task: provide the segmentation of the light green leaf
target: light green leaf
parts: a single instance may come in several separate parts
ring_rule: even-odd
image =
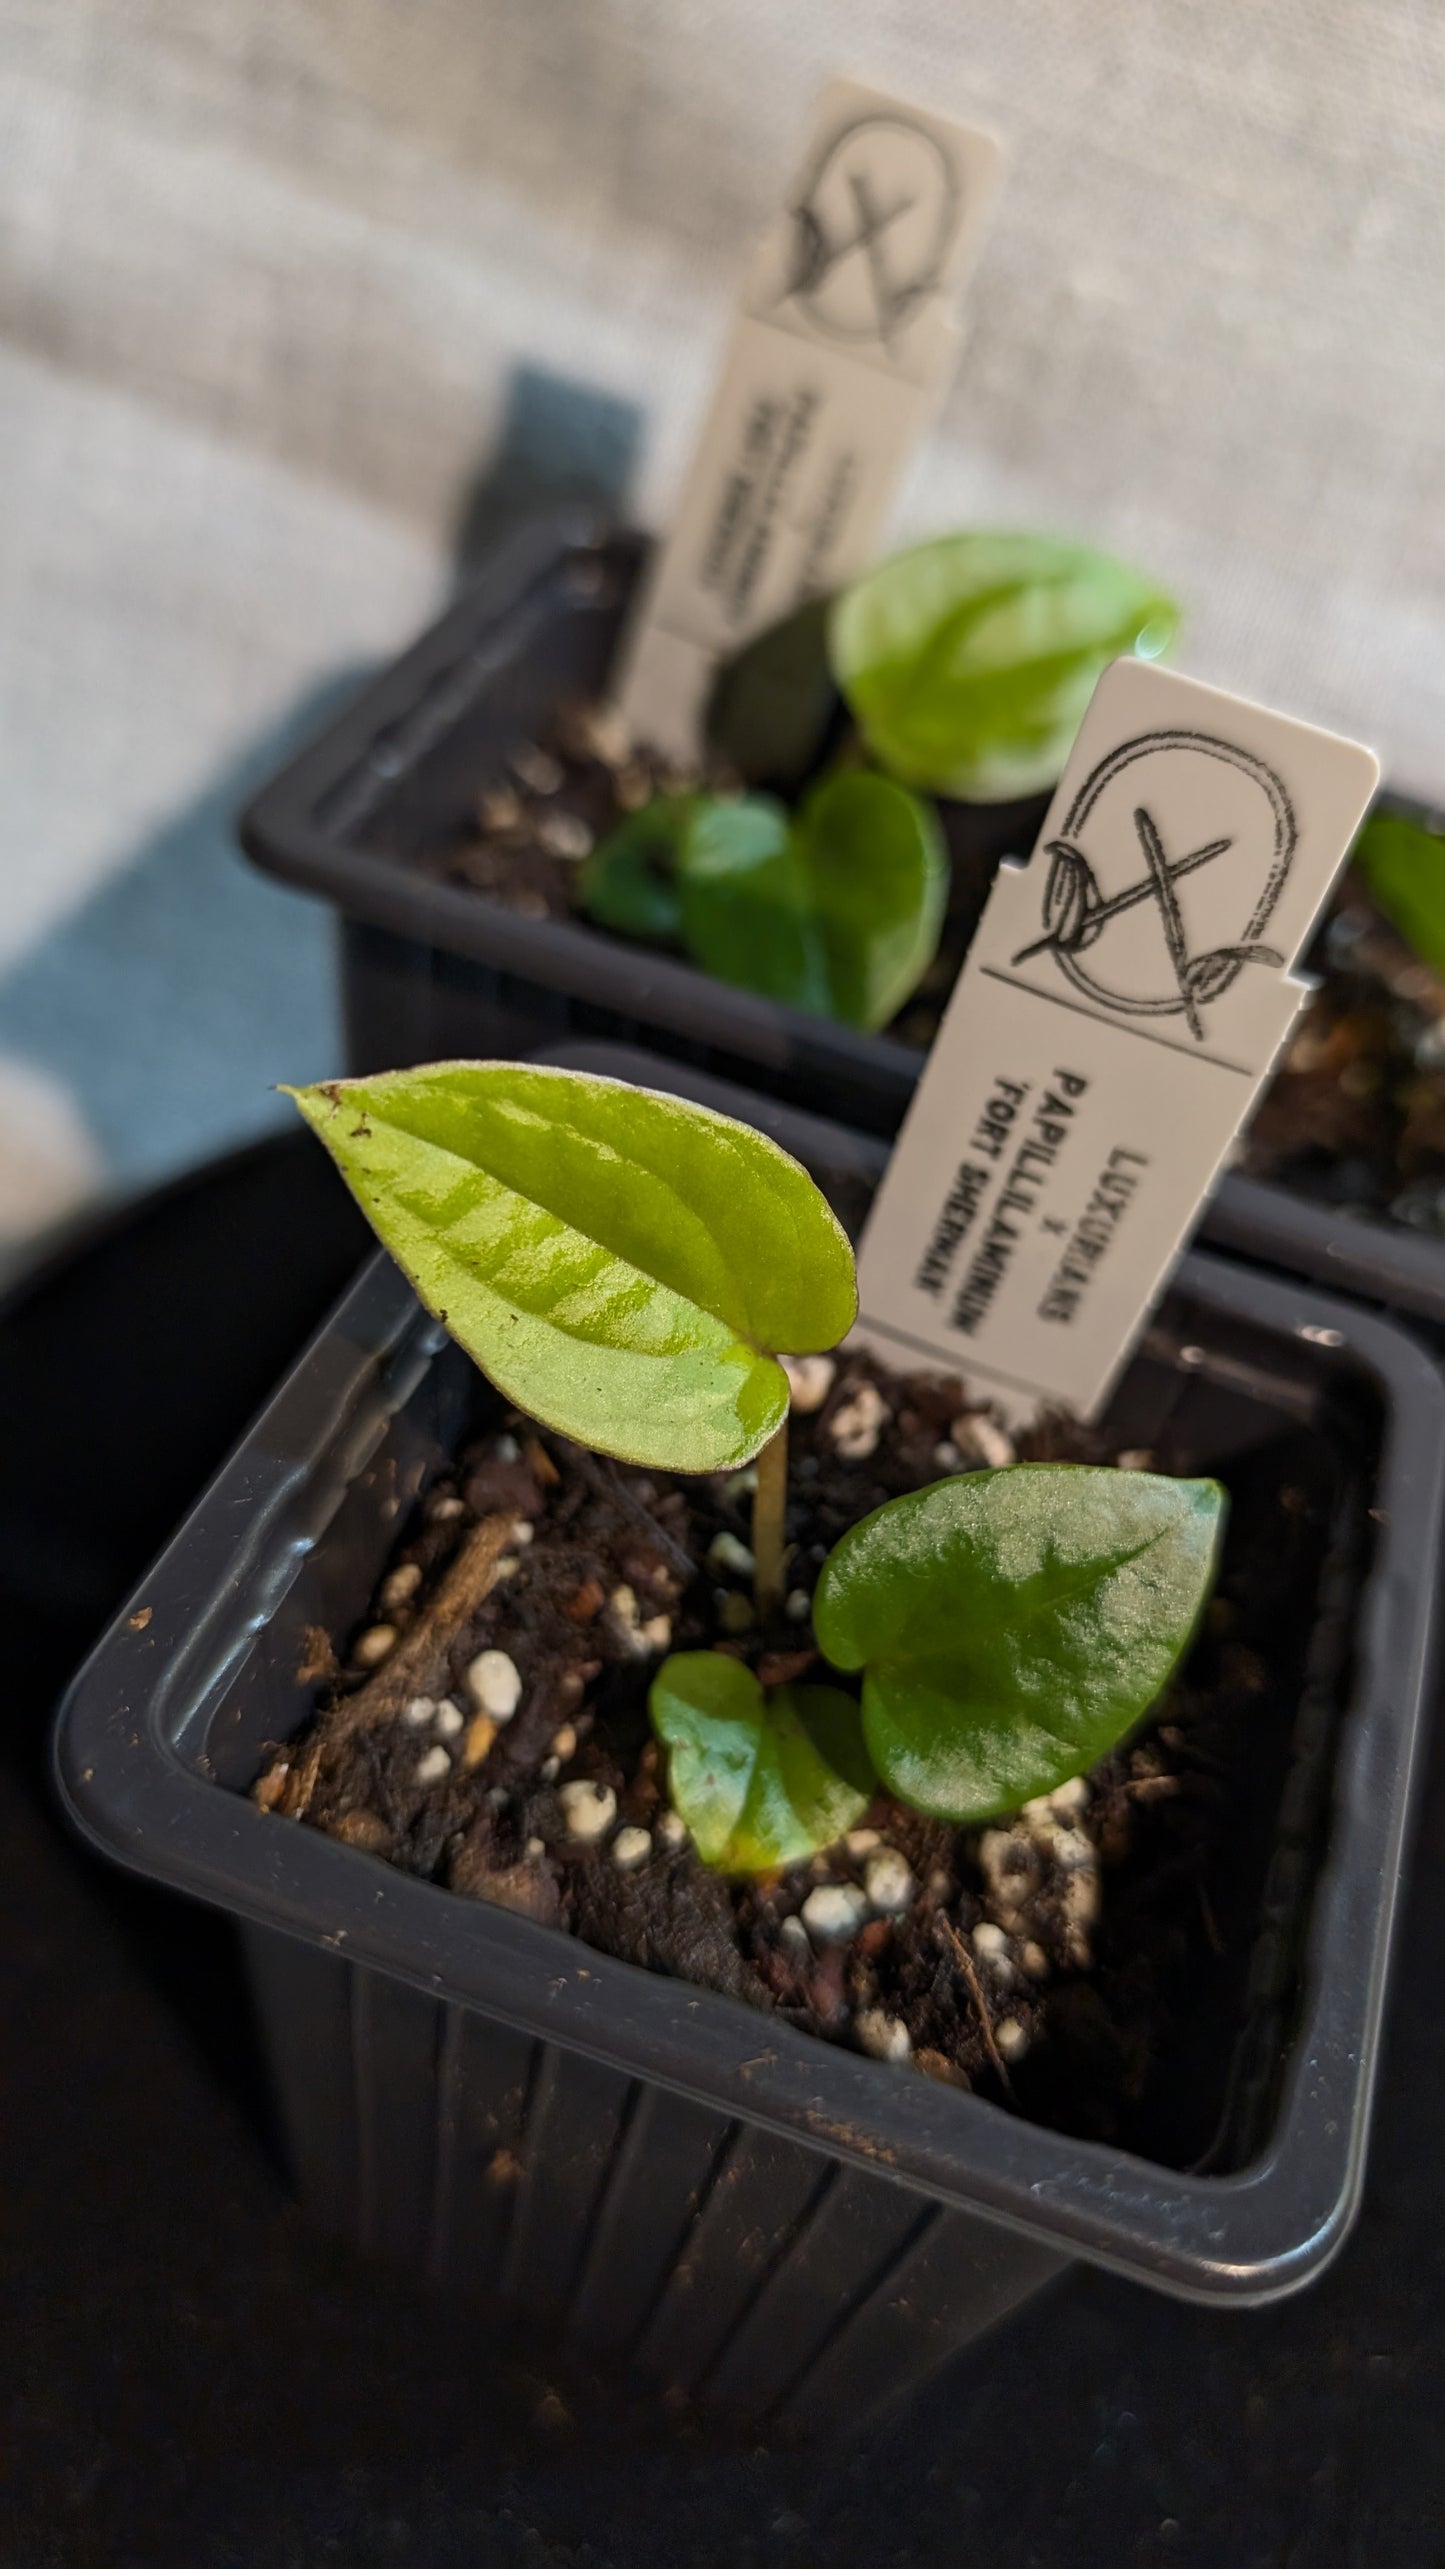
[[[618,933],[646,942],[678,942],[681,932],[681,912],[675,877],[677,855],[698,799],[692,795],[655,796],[645,805],[622,820],[598,845],[577,871],[577,892],[580,903],[595,920]]]
[[[364,1211],[425,1302],[493,1381],[525,1411],[580,1442],[628,1460],[692,1473],[722,1468],[753,1456],[787,1415],[787,1381],[773,1354],[831,1347],[850,1325],[857,1306],[852,1255],[844,1234],[805,1170],[757,1131],[715,1112],[608,1078],[507,1062],[443,1064],[289,1092],[332,1153]]]
[[[1445,975],[1445,838],[1400,815],[1377,811],[1366,820],[1352,852],[1352,862],[1380,909],[1426,964]]]
[[[983,532],[944,538],[901,553],[855,583],[834,603],[829,646],[835,675],[873,755],[888,772],[907,784],[980,803],[1033,794],[1057,781],[1097,680],[1112,658],[1131,653],[1157,658],[1175,638],[1179,610],[1152,582],[1099,552],[1038,535]]]
[[[962,1823],[1014,1809],[1093,1766],[1156,1702],[1192,1635],[1213,1575],[1225,1499],[1217,1484],[1082,1466],[1024,1465],[955,1477],[885,1504],[844,1535],[825,1566],[814,1600],[814,1631],[827,1658],[842,1669],[864,1669],[864,1731],[873,1763],[891,1791],[916,1808]]]
[[[870,1031],[886,1023],[912,991],[937,949],[947,893],[947,864],[936,819],[919,799],[877,774],[850,771],[830,779],[812,792],[791,824],[779,805],[760,797],[700,804],[683,846],[680,875],[684,935],[697,962],[724,981]]]
[[[876,1789],[863,1742],[857,1703],[832,1686],[786,1685],[765,1692],[750,1670],[723,1652],[701,1651],[667,1658],[649,1690],[653,1726],[669,1751],[669,1795],[707,1864],[726,1873],[761,1873],[798,1863],[854,1825]]]

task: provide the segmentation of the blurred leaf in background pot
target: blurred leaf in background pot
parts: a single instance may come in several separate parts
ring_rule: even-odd
[[[681,909],[675,879],[677,854],[699,798],[691,795],[659,795],[615,826],[580,866],[577,886],[579,902],[592,918],[609,929],[644,942],[678,942],[681,932]]]
[[[947,861],[935,816],[918,798],[883,777],[854,770],[829,779],[809,796],[793,821],[779,805],[761,797],[700,805],[684,843],[680,874],[683,928],[689,949],[702,967],[725,981],[870,1032],[885,1024],[908,997],[937,950],[947,892]]]
[[[1427,965],[1445,975],[1445,838],[1404,816],[1377,811],[1366,820],[1352,853],[1352,863],[1379,908]]]
[[[859,580],[834,603],[828,640],[834,673],[874,759],[905,784],[965,800],[992,802],[1030,794],[1057,781],[1098,678],[1109,661],[1126,653],[1157,658],[1170,646],[1179,624],[1178,608],[1154,583],[1102,553],[1039,535],[977,532],[938,539],[896,556]]]
[[[707,713],[707,738],[747,783],[797,787],[818,763],[838,697],[829,662],[827,640],[830,600],[816,597],[749,643],[719,671]]]

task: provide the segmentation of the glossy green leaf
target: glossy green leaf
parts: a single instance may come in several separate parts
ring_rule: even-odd
[[[806,1171],[758,1132],[715,1112],[608,1078],[508,1062],[445,1064],[289,1092],[330,1150],[364,1211],[427,1305],[510,1400],[577,1441],[629,1460],[684,1471],[711,1471],[752,1457],[787,1415],[787,1381],[773,1354],[831,1347],[851,1324],[857,1303],[848,1241]]]
[[[1212,1580],[1225,1500],[1216,1483],[1081,1466],[1022,1465],[952,1478],[885,1504],[844,1535],[825,1566],[814,1600],[814,1631],[827,1658],[842,1669],[864,1669],[864,1731],[873,1763],[891,1791],[916,1808],[963,1823],[1010,1810],[1085,1771],[1121,1739],[1158,1698],[1192,1634]]]
[[[582,907],[602,926],[644,942],[678,942],[681,930],[681,911],[675,876],[678,853],[698,799],[690,795],[659,795],[624,819],[602,839],[577,871],[577,894]]]
[[[1434,971],[1445,974],[1445,838],[1402,816],[1378,811],[1367,819],[1352,852],[1352,862],[1378,906],[1415,951]]]
[[[765,1691],[749,1669],[723,1652],[700,1650],[667,1658],[649,1690],[653,1726],[669,1751],[669,1794],[706,1864],[729,1873],[759,1873],[798,1863],[854,1825],[871,1799],[875,1783],[863,1743],[858,1704],[839,1689],[824,1685],[785,1685]]]
[[[936,952],[947,894],[947,862],[934,814],[916,797],[877,774],[847,771],[816,788],[791,822],[780,806],[762,797],[700,804],[683,846],[680,869],[683,927],[689,950],[703,967],[724,981],[866,1030],[878,1029],[901,1007]]]
[[[1178,609],[1152,582],[1101,553],[1039,535],[976,532],[946,538],[900,553],[857,582],[836,601],[829,628],[833,671],[873,755],[888,772],[907,784],[978,802],[1007,801],[1053,785],[1061,771],[1096,682],[1112,658],[1131,653],[1153,658],[1167,649],[1178,627]]]
[[[718,671],[705,720],[709,740],[747,782],[794,787],[816,766],[838,699],[826,650],[830,601],[817,596],[757,636]]]

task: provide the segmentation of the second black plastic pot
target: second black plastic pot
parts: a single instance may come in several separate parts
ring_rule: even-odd
[[[357,1073],[446,1058],[509,1057],[575,1039],[638,1044],[711,1075],[765,1085],[779,1097],[887,1135],[897,1130],[922,1068],[922,1054],[888,1035],[868,1035],[721,983],[678,957],[645,951],[577,920],[529,919],[426,871],[425,860],[456,840],[474,815],[479,788],[500,774],[509,751],[547,726],[559,705],[602,692],[645,546],[579,516],[542,522],[504,544],[469,592],[253,800],[240,821],[244,847],[263,869],[332,900],[339,914],[348,1068]],[[1341,1217],[1280,1187],[1226,1176],[1205,1213],[1199,1235],[1445,1328],[1445,1244],[1396,1225]],[[1046,806],[943,807],[964,913],[980,909],[999,856],[1031,845]]]
[[[750,2428],[845,2429],[902,2392],[1079,2256],[1206,2303],[1259,2303],[1308,2283],[1343,2238],[1358,2200],[1397,1892],[1428,1673],[1445,1448],[1445,1393],[1425,1355],[1389,1323],[1249,1270],[1193,1257],[1122,1386],[1111,1426],[1176,1470],[1221,1469],[1283,1438],[1308,1438],[1336,1488],[1307,1668],[1259,1887],[1256,1953],[1205,2173],[1078,2141],[578,1945],[561,1933],[403,1875],[320,1834],[261,1814],[245,1797],[268,1743],[295,1733],[310,1713],[306,1634],[354,1624],[406,1510],[493,1397],[383,1258],[366,1271],[128,1605],[70,1692],[57,1733],[60,1788],[77,1825],[114,1858],[224,1908],[244,1926],[263,2029],[302,2192],[326,2222],[456,2292],[498,2302],[589,2356]],[[846,1209],[866,1199],[871,1144],[769,1106],[758,1117],[809,1160]]]

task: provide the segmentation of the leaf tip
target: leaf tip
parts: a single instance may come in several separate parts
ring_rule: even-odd
[[[275,1093],[291,1098],[306,1119],[317,1129],[335,1113],[342,1104],[346,1082],[334,1081],[295,1086],[278,1082]]]

